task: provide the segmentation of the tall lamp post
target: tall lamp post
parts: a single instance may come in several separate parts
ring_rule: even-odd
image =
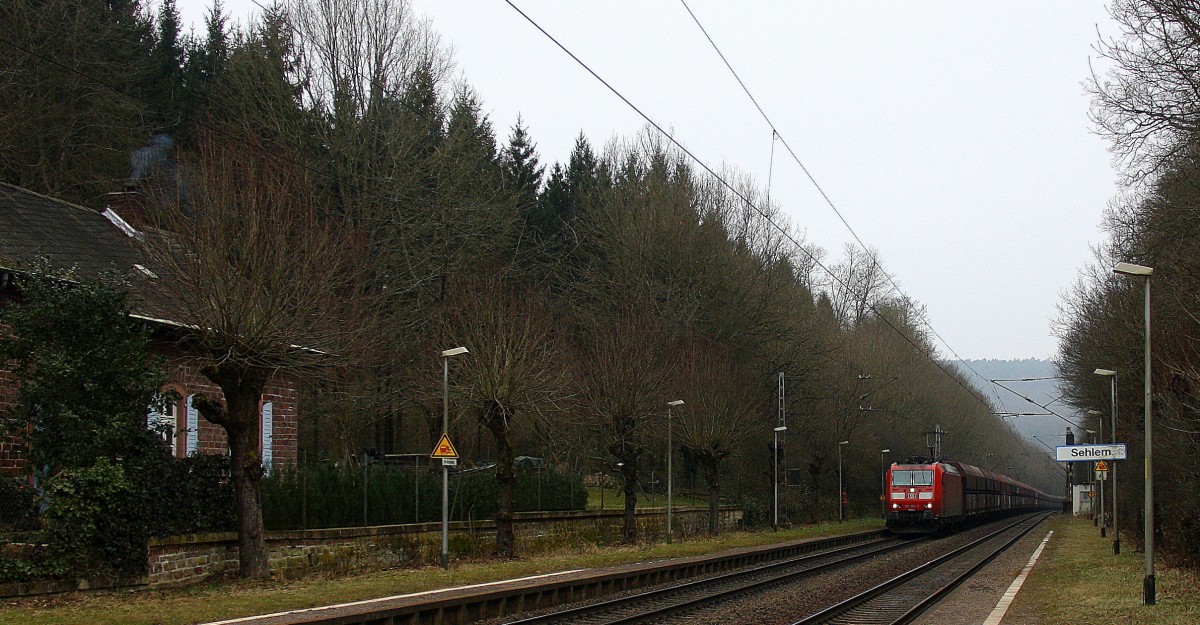
[[[1105,512],[1106,508],[1105,501],[1105,488],[1104,479],[1096,479],[1100,482],[1099,487],[1099,492],[1100,514],[1099,519],[1100,537],[1105,538],[1107,523],[1105,517]],[[1103,429],[1104,413],[1097,410],[1088,410],[1088,415],[1096,417],[1099,424],[1098,444],[1104,444]],[[1104,477],[1099,471],[1093,471],[1093,477],[1098,478]]]
[[[839,523],[844,522],[843,499],[844,496],[843,483],[842,447],[849,444],[849,441],[840,441],[838,444],[838,491],[837,495],[838,505],[838,513]]]
[[[1085,473],[1086,481],[1089,485],[1090,492],[1094,494],[1094,490],[1095,476],[1094,471],[1088,471]],[[1094,503],[1089,494],[1089,507],[1094,526],[1098,526],[1098,521]],[[1096,431],[1088,429],[1083,429],[1083,432],[1089,434],[1089,443],[1093,445],[1096,444]]]
[[[1113,461],[1111,465],[1112,485],[1112,499],[1111,503],[1113,518],[1113,554],[1120,554],[1120,537],[1119,528],[1117,478],[1117,462]],[[1117,417],[1117,393],[1116,374],[1115,370],[1098,368],[1093,373],[1097,375],[1110,377],[1111,411],[1111,423],[1110,432],[1113,444],[1117,443],[1116,431]]]
[[[882,518],[886,520],[887,502],[887,486],[886,473],[885,454],[889,453],[891,449],[880,449],[881,461],[881,500]]]
[[[1144,277],[1144,409],[1145,435],[1144,466],[1145,470],[1144,511],[1145,520],[1144,529],[1145,573],[1143,592],[1143,601],[1145,605],[1154,605],[1156,601],[1156,587],[1154,565],[1154,538],[1152,449],[1152,402],[1151,379],[1151,353],[1150,278],[1154,270],[1150,267],[1119,261],[1114,267],[1114,272],[1127,275]]]
[[[448,569],[448,518],[449,514],[448,497],[448,466],[443,459],[442,494],[442,521],[441,544],[441,565],[443,569]],[[444,367],[443,372],[444,391],[443,396],[443,435],[447,435],[448,431],[448,362],[451,357],[470,352],[465,346],[442,351]]]
[[[773,449],[774,457],[774,483],[773,506],[773,529],[778,532],[779,518],[779,477],[778,468],[779,460],[778,456],[779,440],[779,435],[787,430],[786,426],[781,425],[773,429],[774,435],[774,445]]]
[[[668,413],[668,448],[667,452],[668,460],[668,465],[667,469],[668,475],[667,514],[667,541],[671,543],[673,538],[672,527],[673,501],[673,473],[672,466],[673,452],[672,429],[671,408],[686,403],[682,400],[675,400],[667,403]]]

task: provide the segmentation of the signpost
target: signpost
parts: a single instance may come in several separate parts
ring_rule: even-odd
[[[1057,446],[1056,451],[1056,461],[1061,462],[1091,462],[1109,460],[1127,460],[1126,447],[1124,443],[1104,445],[1087,445]]]
[[[448,466],[456,466],[459,455],[450,440],[447,433],[443,432],[437,444],[429,456],[433,459],[441,459],[443,466],[442,519],[442,543],[441,562],[443,569],[448,568]]]

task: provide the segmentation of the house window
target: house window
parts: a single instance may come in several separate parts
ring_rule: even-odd
[[[176,455],[177,445],[175,434],[178,428],[176,403],[168,400],[164,401],[160,395],[154,401],[147,414],[147,427],[159,433],[170,446],[172,455]]]

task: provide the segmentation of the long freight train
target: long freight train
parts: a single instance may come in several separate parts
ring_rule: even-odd
[[[887,473],[887,527],[895,533],[928,533],[987,516],[995,516],[1027,510],[1060,508],[1063,498],[1049,495],[1028,485],[993,471],[954,461],[894,463]]]

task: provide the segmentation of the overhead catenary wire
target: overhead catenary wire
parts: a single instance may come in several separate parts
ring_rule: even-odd
[[[809,181],[863,250],[877,265],[881,264],[876,255],[861,238],[813,175],[801,160],[763,108],[685,0],[680,0],[681,4],[737,82],[772,131],[772,160],[773,158],[774,138],[778,138]],[[973,369],[933,327],[927,320],[923,324],[959,362],[979,378],[984,379],[978,372]],[[883,275],[897,293],[902,297],[906,297],[903,291],[888,272],[884,271]],[[999,395],[992,389],[993,394],[999,402]]]
[[[855,291],[813,254],[797,241],[791,233],[777,223],[766,211],[755,204],[733,185],[684,145],[663,127],[544,28],[511,0],[502,0],[564,53],[697,165],[754,211],[787,239],[815,265],[850,292]],[[981,390],[969,386],[948,370],[946,366],[905,333],[877,309],[875,305],[868,302],[861,300],[888,326],[919,352],[923,354],[940,370],[990,411],[992,407],[977,394]],[[802,164],[785,140],[779,138],[803,169]],[[829,198],[817,184],[822,196]],[[816,181],[809,176],[815,186]]]
[[[854,293],[851,288],[843,282],[786,231],[727,181],[650,118],[551,36],[510,2],[508,4],[529,21],[615,94],[693,161],[754,210],[781,233],[817,266]],[[31,50],[4,38],[0,38],[0,42],[102,86],[120,95],[143,103],[153,107],[154,103],[139,95],[126,92],[100,79]],[[908,342],[921,353],[928,357],[935,365],[966,390],[973,391],[948,371],[919,345],[902,332],[885,315],[880,315],[878,310],[872,305],[871,308],[884,323],[896,331]],[[289,158],[282,154],[273,153],[272,157],[295,164],[323,177],[332,179],[330,174],[316,169],[307,164]],[[359,188],[364,194],[381,199],[389,199],[368,189]],[[421,112],[406,106],[411,112],[419,117],[425,118]],[[211,129],[216,128],[201,120],[198,125]],[[772,144],[776,138],[783,139],[773,134]],[[828,354],[821,354],[827,358],[833,360]],[[852,366],[843,361],[843,365]],[[262,4],[254,3],[262,8]]]
[[[157,104],[144,95],[126,91],[100,78],[25,47],[0,35],[0,43],[79,77],[103,88],[115,94],[155,109]],[[273,151],[262,154],[268,158],[302,168],[322,178],[333,181],[336,179],[327,171],[313,167],[309,164],[290,157],[283,151]],[[738,345],[720,338],[711,336],[683,320],[668,318],[668,321],[683,328],[694,331],[730,348],[741,349]],[[858,366],[835,357],[832,353],[818,351],[813,354],[833,363],[837,363],[850,369],[859,370]],[[397,100],[408,112],[425,122],[432,122],[425,112],[415,108],[402,100]],[[373,190],[351,182],[351,186],[366,196],[381,200],[391,199]],[[197,125],[208,130],[217,131],[221,130],[214,124],[202,118],[196,121]],[[238,135],[232,135],[230,140],[245,145],[250,145]],[[286,22],[290,30],[299,37],[300,31],[290,22]],[[624,242],[617,240],[618,244],[644,257],[640,252],[628,247]],[[265,7],[256,0],[250,1],[264,11]]]

